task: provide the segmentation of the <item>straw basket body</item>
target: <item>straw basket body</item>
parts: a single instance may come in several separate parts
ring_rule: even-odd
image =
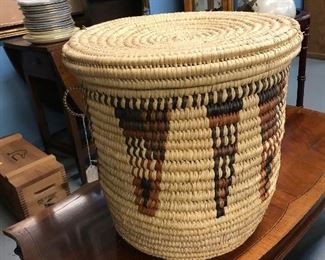
[[[222,12],[195,12],[120,19],[97,25],[76,33],[63,48],[63,61],[83,84],[87,94],[88,109],[99,158],[100,179],[116,229],[123,238],[139,250],[158,257],[180,259],[202,259],[224,254],[241,245],[254,231],[261,220],[275,190],[280,164],[280,147],[284,131],[285,105],[289,63],[299,52],[302,37],[299,26],[293,19],[263,14]]]

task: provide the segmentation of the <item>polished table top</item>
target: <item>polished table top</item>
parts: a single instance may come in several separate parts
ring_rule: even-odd
[[[243,245],[232,252],[215,259],[282,259],[299,240],[312,224],[324,206],[325,202],[324,192],[325,188],[325,114],[301,108],[287,107],[286,131],[282,147],[282,163],[276,191],[269,207],[261,223],[255,232]],[[16,240],[18,247],[16,251],[26,259],[77,259],[152,259],[153,257],[145,255],[126,243],[115,231],[104,199],[100,189],[98,183],[91,183],[84,186],[65,200],[51,208],[45,210],[38,215],[25,220],[7,229],[5,233]]]

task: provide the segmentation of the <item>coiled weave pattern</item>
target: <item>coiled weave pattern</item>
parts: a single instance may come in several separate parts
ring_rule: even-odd
[[[63,59],[66,66],[71,69],[86,88],[88,108],[99,159],[100,182],[106,196],[116,229],[125,240],[138,249],[149,254],[165,258],[184,259],[205,259],[226,253],[241,245],[254,231],[261,220],[275,190],[280,164],[280,146],[284,131],[285,107],[289,63],[299,53],[302,37],[298,23],[289,18],[264,14],[221,12],[192,12],[119,19],[94,26],[76,33],[63,48]]]

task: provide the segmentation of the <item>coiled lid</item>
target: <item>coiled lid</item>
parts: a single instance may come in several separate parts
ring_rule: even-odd
[[[123,18],[99,24],[77,32],[71,38],[63,47],[63,58],[65,65],[75,73],[79,79],[88,84],[93,84],[108,88],[142,90],[187,88],[217,84],[250,78],[260,75],[283,70],[299,52],[302,38],[299,25],[294,19],[282,16],[242,12],[190,12]]]

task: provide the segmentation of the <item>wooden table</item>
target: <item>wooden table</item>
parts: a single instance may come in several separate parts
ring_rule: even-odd
[[[71,154],[76,158],[78,169],[82,183],[86,183],[86,176],[85,171],[88,164],[88,157],[87,150],[83,141],[85,138],[79,128],[78,119],[70,114],[67,110],[63,108],[62,100],[65,90],[77,87],[78,83],[65,67],[62,62],[62,47],[65,42],[43,45],[34,45],[18,37],[4,42],[4,48],[10,60],[18,73],[26,82],[30,88],[35,107],[34,111],[36,116],[38,125],[46,152],[50,153],[52,148]],[[47,103],[53,104],[63,111],[65,119],[65,123],[69,137],[69,142],[65,143],[61,141],[62,138],[58,137],[54,134],[50,133],[44,107],[44,102],[42,99],[46,98]],[[83,98],[80,92],[74,91],[70,93],[75,104],[70,104],[84,112],[85,106]],[[92,152],[94,153],[95,149],[92,145]]]
[[[89,164],[87,150],[85,146],[85,138],[84,133],[79,130],[81,122],[64,109],[62,109],[62,98],[66,88],[70,89],[79,85],[76,80],[65,67],[62,62],[62,47],[65,42],[61,42],[52,44],[32,44],[19,37],[4,41],[4,48],[10,60],[18,73],[26,82],[30,87],[35,107],[35,114],[45,149],[48,153],[53,148],[73,155],[76,160],[80,177],[83,184],[87,182],[86,173],[86,169]],[[101,22],[123,17],[138,16],[143,14],[143,0],[113,0],[109,1],[88,1],[85,18],[74,16],[74,20],[81,18],[80,22],[87,22],[86,26],[88,26]],[[45,114],[42,98],[46,98],[49,103],[58,103],[63,111],[65,119],[65,124],[68,134],[69,144],[62,142],[62,136],[54,135],[50,132]],[[74,104],[70,105],[84,112],[85,110],[84,101],[81,93],[74,91],[71,94]],[[95,157],[95,146],[91,144],[91,152]]]
[[[266,213],[261,223],[253,235],[240,247],[234,251],[216,259],[281,259],[292,249],[313,223],[324,207],[325,201],[324,193],[325,189],[325,114],[301,108],[288,107],[287,112],[286,132],[282,147],[282,164],[276,192]],[[151,259],[153,258],[138,251],[124,241],[115,231],[104,199],[100,189],[98,183],[91,183],[84,186],[73,195],[51,208],[45,210],[38,215],[27,219],[8,228],[4,233],[15,240],[17,244],[16,253],[22,256],[24,260],[35,259],[74,259],[78,260],[83,259]]]

